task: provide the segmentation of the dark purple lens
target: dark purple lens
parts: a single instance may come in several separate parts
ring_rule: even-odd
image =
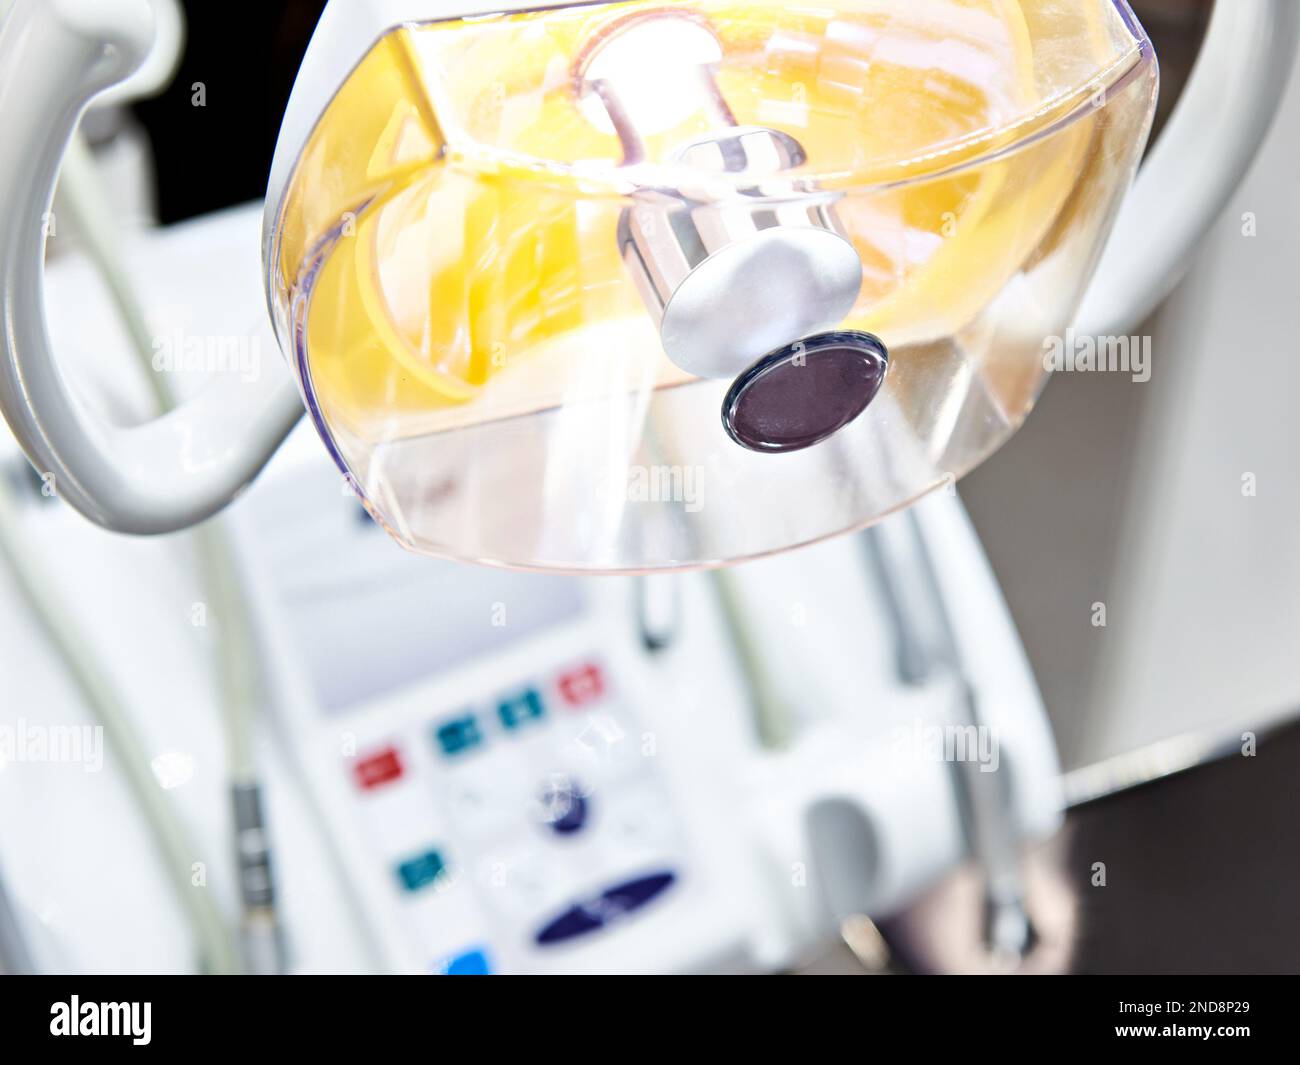
[[[840,331],[817,335],[772,352],[744,373],[733,385],[724,403],[723,422],[728,434],[740,445],[754,451],[781,453],[803,450],[827,439],[860,417],[879,392],[888,368],[888,351],[877,337],[864,332]]]

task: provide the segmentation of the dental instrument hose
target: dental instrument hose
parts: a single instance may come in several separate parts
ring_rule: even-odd
[[[64,661],[75,685],[104,728],[105,734],[116,753],[130,787],[153,830],[170,883],[191,924],[205,968],[212,973],[230,973],[239,971],[237,949],[227,934],[223,919],[209,892],[195,889],[190,882],[192,864],[197,852],[177,812],[156,780],[149,758],[133,726],[125,704],[117,695],[114,683],[92,651],[90,641],[48,589],[53,585],[41,566],[37,553],[20,531],[18,509],[8,484],[0,477],[0,551],[30,611],[58,655]]]
[[[281,973],[286,969],[285,947],[275,907],[270,848],[265,825],[254,744],[256,704],[259,692],[251,623],[242,610],[239,576],[229,543],[215,519],[198,528],[195,540],[203,587],[216,620],[217,660],[221,687],[219,698],[225,735],[242,915],[241,934],[245,969],[254,973]],[[152,371],[152,334],[127,279],[128,274],[120,254],[120,238],[89,147],[79,131],[73,138],[65,158],[57,194],[57,208],[72,217],[88,257],[105,282],[159,411],[171,410],[176,401],[162,375]]]

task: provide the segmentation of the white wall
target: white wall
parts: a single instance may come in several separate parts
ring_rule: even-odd
[[[1300,71],[1296,73],[1271,138],[1248,180],[1203,245],[1192,273],[1153,322],[1153,374],[1143,385],[1118,374],[1058,375],[1026,428],[1005,450],[966,482],[963,493],[1001,579],[1039,678],[1067,766],[1076,766],[1188,731],[1231,732],[1246,722],[1259,724],[1300,710],[1300,253]],[[1106,628],[1091,625],[1096,601],[1107,604]],[[1256,474],[1258,495],[1242,496],[1242,476]],[[1244,213],[1255,213],[1257,236],[1243,236]]]

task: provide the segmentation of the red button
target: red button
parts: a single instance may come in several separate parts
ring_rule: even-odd
[[[601,669],[592,663],[568,672],[561,676],[558,681],[558,687],[566,703],[572,707],[580,707],[603,698],[605,691],[605,682]]]
[[[357,784],[363,789],[370,790],[392,782],[400,778],[403,773],[403,765],[398,751],[394,748],[388,748],[369,757],[358,763],[354,769]]]

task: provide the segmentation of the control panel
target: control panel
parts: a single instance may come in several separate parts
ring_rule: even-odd
[[[372,707],[339,723],[346,742],[338,766],[354,796],[368,860],[387,877],[402,919],[433,972],[454,974],[530,968],[538,958],[613,930],[671,895],[685,871],[668,793],[654,770],[652,742],[603,654],[595,650],[563,661],[539,661],[529,673],[450,705],[427,700],[419,690],[400,697],[392,708]]]

